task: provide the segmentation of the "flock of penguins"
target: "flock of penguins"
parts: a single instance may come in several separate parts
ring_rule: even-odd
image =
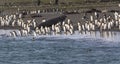
[[[24,21],[22,17],[22,14],[19,14],[18,17],[15,15],[7,15],[3,17],[0,17],[0,26],[4,27],[5,26],[10,26],[15,27],[17,26],[23,28],[21,29],[16,30],[18,31],[14,31],[14,30],[9,33],[10,34],[6,36],[13,37],[24,37],[29,36],[33,35],[31,36],[44,35],[62,35],[60,34],[69,35],[73,35],[77,30],[79,34],[86,34],[87,32],[92,33],[90,32],[98,31],[102,32],[103,31],[107,31],[115,29],[120,30],[120,16],[118,12],[115,12],[113,13],[114,17],[104,15],[100,18],[98,18],[98,13],[96,12],[94,12],[94,15],[90,15],[90,20],[82,21],[77,22],[79,23],[74,23],[74,21],[72,21],[72,23],[70,18],[65,21],[61,22],[59,22],[56,24],[51,25],[50,27],[44,26],[37,26],[36,20],[35,19]],[[42,22],[46,22],[45,18],[44,20],[40,21]],[[87,19],[84,17],[82,17],[82,19]],[[32,27],[33,29],[30,28]]]

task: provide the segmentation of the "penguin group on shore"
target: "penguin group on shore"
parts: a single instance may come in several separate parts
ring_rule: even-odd
[[[112,15],[114,15],[114,17],[109,16],[105,16],[107,15],[105,14],[104,13],[102,17],[99,17],[99,14],[96,12],[94,12],[94,15],[90,15],[89,20],[86,18],[86,14],[80,19],[84,19],[86,21],[79,21],[76,23],[75,24],[73,19],[72,21],[69,17],[66,21],[60,22],[59,22],[50,26],[51,27],[43,26],[37,26],[36,20],[35,19],[24,21],[21,14],[18,14],[18,18],[16,15],[7,15],[3,17],[0,17],[0,26],[2,27],[6,26],[10,26],[14,28],[14,27],[18,27],[22,28],[17,30],[19,31],[14,31],[10,32],[9,36],[13,37],[17,37],[19,36],[23,37],[31,35],[35,36],[40,35],[59,35],[63,34],[67,35],[71,35],[75,33],[75,31],[77,31],[81,34],[86,34],[88,32],[90,33],[94,31],[100,31],[100,32],[113,30],[117,29],[115,30],[120,30],[120,16],[118,12],[116,12]],[[34,11],[30,13],[32,14],[33,13],[40,13],[40,10],[38,10],[38,12]],[[45,18],[44,20],[40,21],[42,22],[46,22]],[[32,27],[33,29],[30,28]]]

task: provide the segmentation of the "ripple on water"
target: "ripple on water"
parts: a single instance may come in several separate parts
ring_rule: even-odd
[[[111,40],[107,40],[103,38],[96,37],[96,38],[88,36],[89,37],[85,36],[76,35],[72,36],[70,35],[68,36],[44,36],[36,37],[36,39],[34,40],[32,40],[32,37],[28,37],[16,38],[0,38],[0,64],[113,64],[111,63],[118,64],[120,61],[120,45],[120,41]]]

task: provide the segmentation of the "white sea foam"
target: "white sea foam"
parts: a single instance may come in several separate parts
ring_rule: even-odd
[[[67,35],[63,34],[59,35],[38,35],[34,38],[38,39],[36,38],[43,38],[41,37],[48,38],[61,39],[67,39],[65,38],[73,39],[77,39],[88,38],[95,39],[99,39],[107,41],[111,41],[120,42],[120,38],[119,40],[120,36],[120,32],[109,32],[111,31],[105,32],[101,32],[103,33],[96,31],[98,32],[93,32],[89,33],[91,32],[86,32],[86,34],[79,34],[76,30],[75,34],[71,35]],[[0,38],[4,37],[4,35],[8,35],[11,33],[9,32],[15,31],[19,31],[17,30],[0,30],[0,36],[1,34]],[[28,36],[24,37],[16,37],[16,39],[27,39],[35,37],[33,36]],[[13,37],[8,37],[11,38]]]

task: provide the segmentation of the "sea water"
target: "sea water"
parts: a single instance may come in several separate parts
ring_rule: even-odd
[[[14,38],[10,37],[4,37],[2,34],[7,33],[9,33],[9,31],[0,30],[2,31],[1,33],[2,36],[0,36],[0,64],[119,64],[120,62],[120,33],[118,32],[114,32],[110,33],[113,35],[105,36],[104,34],[104,37],[99,35],[98,31],[96,34],[89,35],[91,34],[83,34],[65,35],[46,35],[48,36],[43,35],[35,37],[34,41],[32,36],[26,37],[18,37]]]

